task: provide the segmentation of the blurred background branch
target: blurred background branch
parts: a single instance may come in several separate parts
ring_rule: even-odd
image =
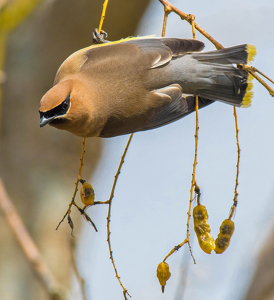
[[[2,181],[0,178],[0,207],[5,216],[8,223],[16,239],[20,245],[35,275],[39,279],[49,296],[53,300],[65,300],[62,289],[56,281],[53,275],[46,264],[34,242],[30,236],[23,223],[6,191]]]

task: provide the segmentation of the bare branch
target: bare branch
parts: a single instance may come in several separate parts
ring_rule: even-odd
[[[124,287],[122,283],[115,264],[113,257],[113,252],[111,247],[110,238],[110,224],[111,208],[112,202],[114,195],[114,193],[117,182],[123,163],[132,138],[133,136],[133,132],[130,136],[126,146],[124,150],[124,152],[121,158],[119,166],[115,176],[111,192],[109,200],[109,206],[107,220],[107,240],[109,248],[110,258],[113,265],[116,276],[119,282],[119,283],[123,289],[123,291],[125,299],[127,299],[126,295],[128,295],[131,297],[128,292],[126,288]]]
[[[2,180],[0,178],[0,207],[4,213],[6,220],[12,231],[16,239],[19,243],[34,273],[40,281],[47,292],[51,300],[63,300],[67,299],[64,294],[63,289],[59,285],[45,262],[42,257],[37,247],[28,232],[10,199],[7,193],[3,184]]]
[[[233,107],[235,122],[236,137],[237,153],[237,159],[236,172],[236,176],[234,194],[233,205],[232,205],[229,217],[230,220],[233,216],[238,202],[238,193],[237,188],[239,184],[239,171],[240,155],[240,151],[241,151],[239,143],[239,132],[237,116],[236,108],[235,106]]]

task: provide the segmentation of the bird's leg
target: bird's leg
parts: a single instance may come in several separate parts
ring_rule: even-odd
[[[102,29],[99,34],[98,29],[99,28],[95,28],[94,32],[92,34],[93,44],[102,44],[108,42],[105,38],[109,35],[104,31]]]

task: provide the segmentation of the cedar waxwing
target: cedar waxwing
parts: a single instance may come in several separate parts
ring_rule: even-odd
[[[195,110],[195,95],[199,95],[199,107],[203,107],[216,100],[240,107],[246,107],[251,104],[252,92],[251,75],[246,71],[235,67],[236,64],[245,64],[252,60],[256,52],[255,46],[243,45],[207,52],[196,53],[204,49],[204,44],[200,41],[196,40],[173,38],[147,38],[131,38],[99,45],[95,45],[79,50],[68,57],[59,68],[54,81],[54,85],[43,97],[40,103],[40,128],[47,124],[60,129],[66,130],[78,136],[85,137],[111,137],[156,128],[180,119]]]

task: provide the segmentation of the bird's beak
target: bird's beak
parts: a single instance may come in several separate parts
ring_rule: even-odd
[[[49,118],[45,118],[43,115],[40,119],[40,127],[43,127],[52,121],[55,117],[55,116]]]

